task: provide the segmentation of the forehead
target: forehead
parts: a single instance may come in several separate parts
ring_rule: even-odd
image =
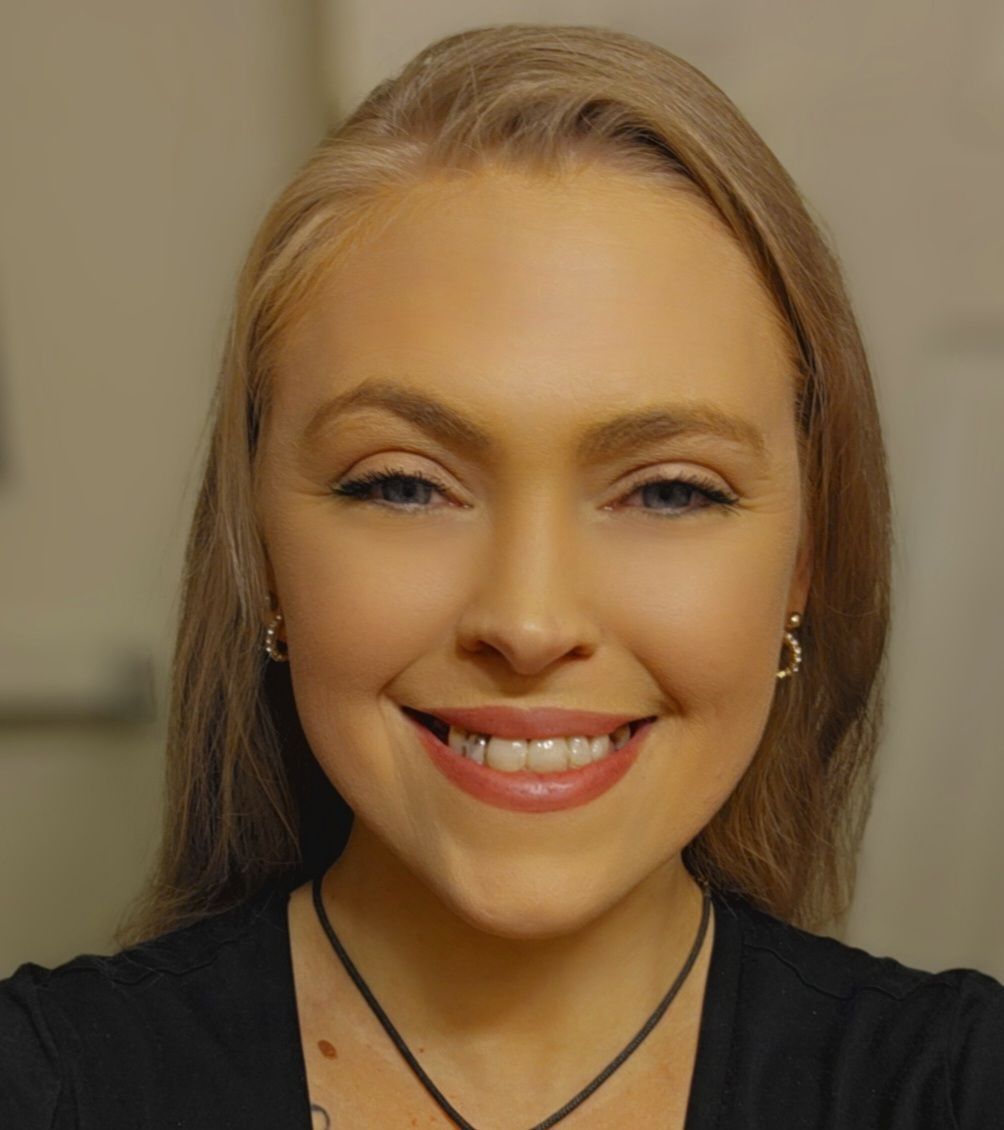
[[[767,291],[738,245],[709,207],[689,191],[649,183],[604,167],[548,178],[496,171],[424,181],[375,214],[367,235],[333,261],[282,342],[273,392],[273,407],[289,426],[306,427],[324,401],[372,380],[394,380],[479,410],[481,418],[519,414],[528,426],[572,427],[597,411],[622,410],[643,401],[708,403],[758,420],[762,431],[791,413],[791,366],[788,344]]]

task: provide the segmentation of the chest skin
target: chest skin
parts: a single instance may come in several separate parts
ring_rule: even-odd
[[[317,921],[308,883],[289,896],[288,925],[302,1049],[312,1114],[311,1130],[385,1130],[390,1127],[452,1130],[454,1124],[406,1064],[331,951]],[[678,996],[645,1041],[595,1092],[558,1124],[568,1130],[618,1130],[634,1125],[659,1130],[684,1130],[700,1026],[700,1017],[712,949],[714,924],[713,919],[699,956]],[[507,1095],[504,1101],[495,1102],[464,1088],[463,1080],[451,1080],[446,1071],[435,1071],[435,1055],[418,1043],[410,1048],[448,1100],[479,1130],[525,1130],[548,1116],[575,1092],[545,1109],[529,1093]],[[605,1065],[588,1063],[581,1086]],[[624,1032],[623,1044],[635,1033]]]

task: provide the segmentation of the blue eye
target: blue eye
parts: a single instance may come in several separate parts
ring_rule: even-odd
[[[636,485],[626,497],[641,493],[645,500],[654,504],[667,503],[667,508],[656,508],[648,511],[658,516],[674,518],[699,510],[719,508],[727,512],[734,512],[739,502],[738,496],[722,491],[712,483],[686,477],[657,477]],[[697,506],[689,505],[696,499],[704,500]],[[675,502],[680,508],[673,507]]]
[[[356,501],[371,501],[384,502],[394,508],[413,510],[430,509],[422,502],[427,502],[429,492],[447,493],[444,484],[424,476],[408,473],[400,469],[372,470],[357,478],[331,488],[334,494]],[[372,499],[375,492],[389,497]]]
[[[399,469],[372,470],[357,478],[331,487],[333,493],[354,502],[374,502],[407,512],[419,512],[432,508],[427,505],[433,493],[448,495],[447,487],[438,480]],[[659,517],[680,517],[698,510],[717,508],[727,511],[736,511],[739,497],[725,492],[711,483],[684,477],[657,477],[635,486],[625,498],[641,493],[645,501],[653,504],[653,508],[641,508]],[[698,506],[691,505],[695,499],[704,500]]]

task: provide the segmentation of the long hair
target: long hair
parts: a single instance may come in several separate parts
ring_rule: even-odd
[[[812,543],[813,575],[802,628],[804,663],[798,677],[779,683],[761,742],[746,772],[721,810],[684,851],[691,873],[786,920],[811,928],[841,918],[852,895],[856,856],[871,796],[889,615],[890,529],[887,475],[877,406],[865,353],[837,264],[786,171],[726,96],[704,75],[676,55],[634,36],[594,27],[512,24],[467,30],[433,43],[372,93],[324,138],[266,215],[243,266],[214,402],[210,448],[188,542],[169,717],[164,828],[154,871],[115,936],[125,946],[234,907],[273,878],[301,882],[336,858],[350,830],[352,814],[311,755],[296,714],[287,667],[269,663],[262,647],[263,611],[268,605],[264,549],[255,510],[258,441],[268,411],[270,380],[282,337],[332,258],[366,234],[368,219],[426,176],[502,164],[546,173],[598,158],[701,195],[741,245],[768,290],[791,347],[805,513]]]

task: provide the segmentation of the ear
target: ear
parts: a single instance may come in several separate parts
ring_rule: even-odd
[[[263,548],[265,568],[265,578],[267,593],[267,605],[262,609],[261,618],[265,631],[271,626],[277,613],[281,612],[281,602],[278,594],[275,573],[267,549]],[[276,634],[278,638],[285,642],[284,624],[280,623]]]
[[[807,523],[803,523],[799,546],[788,597],[787,611],[804,613],[808,599],[813,568],[813,556],[811,538],[811,531]]]

